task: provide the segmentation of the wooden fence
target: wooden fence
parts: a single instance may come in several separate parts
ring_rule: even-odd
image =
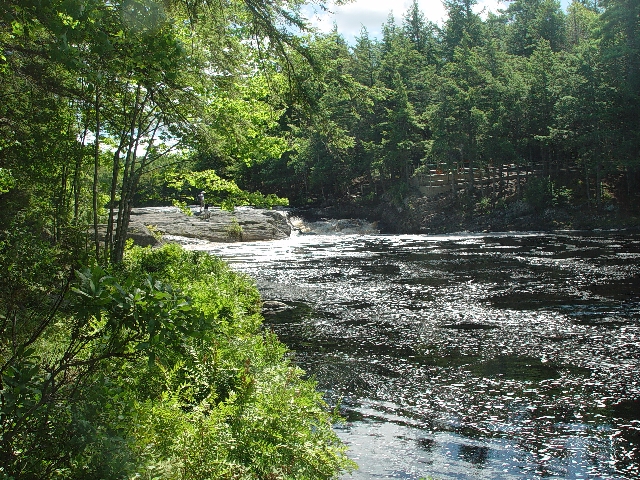
[[[463,190],[469,186],[470,172],[468,168],[461,168],[454,171],[444,172],[434,169],[430,170],[426,173],[420,173],[412,178],[412,185],[420,190],[424,196],[432,196],[453,191],[455,182],[455,191]],[[516,189],[519,183],[525,181],[528,176],[542,173],[542,170],[516,166],[517,165],[503,165],[501,169],[497,167],[474,169],[473,176],[473,182],[476,187],[482,189],[493,188]]]

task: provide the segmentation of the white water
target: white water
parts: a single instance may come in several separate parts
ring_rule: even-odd
[[[553,234],[466,234],[435,236],[376,234],[375,226],[350,224],[364,235],[329,221],[299,227],[301,233],[279,242],[212,244],[193,242],[185,247],[217,254],[255,279],[264,298],[285,301],[292,309],[265,321],[294,350],[296,362],[316,377],[330,404],[339,400],[348,423],[336,429],[361,468],[351,478],[466,479],[565,478],[623,479],[640,477],[640,270],[640,237],[621,233],[580,234],[572,231]],[[304,233],[306,227],[322,234]]]

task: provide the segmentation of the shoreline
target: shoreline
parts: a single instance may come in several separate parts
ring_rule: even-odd
[[[381,233],[414,234],[430,234],[510,232],[533,232],[614,230],[640,231],[640,216],[634,213],[625,211],[619,208],[598,211],[589,208],[572,206],[548,208],[537,212],[521,200],[506,204],[501,207],[483,210],[467,198],[454,198],[443,196],[438,198],[410,197],[401,206],[381,202],[374,205],[359,205],[353,202],[343,203],[317,208],[300,209],[296,211],[307,219],[332,218],[359,218],[379,223]]]

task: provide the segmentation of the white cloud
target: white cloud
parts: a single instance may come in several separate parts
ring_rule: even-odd
[[[412,0],[354,0],[353,2],[342,6],[333,6],[329,0],[330,12],[307,10],[310,19],[313,25],[324,32],[330,31],[335,23],[339,31],[349,43],[360,34],[362,25],[366,27],[371,37],[379,37],[381,33],[381,25],[387,21],[389,13],[393,12],[397,25],[401,24],[403,16],[412,4]],[[446,11],[441,0],[418,0],[419,7],[426,19],[442,25],[446,16]],[[490,11],[496,13],[501,9],[506,8],[505,2],[501,0],[479,0],[473,10],[484,16]],[[562,5],[566,7],[570,0],[561,0]]]
[[[354,0],[353,2],[342,6],[330,6],[330,12],[312,12],[310,18],[314,26],[325,32],[331,31],[335,22],[339,31],[348,41],[359,34],[362,26],[366,27],[371,36],[379,36],[381,32],[381,26],[387,21],[389,14],[393,13],[397,24],[401,24],[403,16],[412,4],[412,0],[397,0],[391,2],[387,0]],[[420,9],[427,19],[441,25],[446,17],[446,10],[440,0],[418,0]],[[498,0],[480,0],[474,9],[478,12],[490,10],[496,12],[502,2]]]
[[[361,29],[364,25],[371,36],[379,36],[381,32],[381,27],[387,20],[388,16],[392,11],[397,23],[401,23],[402,17],[411,5],[412,0],[397,0],[391,2],[387,0],[354,0],[353,2],[342,6],[330,6],[330,12],[318,12],[311,17],[312,24],[324,32],[329,32],[336,23],[339,32],[348,40],[360,34]],[[445,10],[440,0],[419,0],[419,6],[427,19],[440,23],[445,14]]]

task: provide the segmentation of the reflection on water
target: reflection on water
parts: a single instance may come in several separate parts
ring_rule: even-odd
[[[305,235],[278,242],[222,245],[200,244],[189,246],[217,253],[254,278],[265,299],[282,301],[290,307],[267,317],[266,322],[294,352],[295,361],[317,379],[329,402],[339,402],[348,422],[336,428],[361,468],[352,478],[419,478],[427,475],[438,479],[555,478],[639,478],[640,466],[640,235],[618,233],[580,234],[568,232],[555,234],[496,234],[443,236]]]

